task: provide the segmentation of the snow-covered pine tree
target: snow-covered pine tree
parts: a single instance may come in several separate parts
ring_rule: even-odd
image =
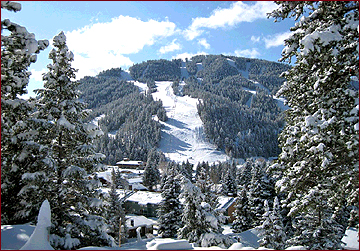
[[[209,167],[207,163],[203,162],[204,163],[198,163],[197,169],[196,172],[196,176],[195,181],[196,179],[195,185],[199,188],[201,193],[205,196],[203,201],[207,203],[214,209],[216,209],[219,203],[218,200],[218,196],[216,196],[212,189],[214,187],[214,183],[212,181],[209,174]]]
[[[143,185],[149,189],[150,191],[154,191],[154,188],[156,188],[156,185],[159,184],[160,180],[160,172],[158,169],[159,160],[157,158],[158,156],[155,149],[153,149],[148,153],[148,157],[147,161],[143,175]]]
[[[176,174],[174,170],[169,170],[164,176],[162,180],[161,188],[162,200],[159,206],[158,213],[159,221],[159,228],[158,232],[161,237],[166,238],[173,238],[177,237],[177,232],[182,226],[182,206],[179,200],[180,195],[181,191],[181,187],[179,181],[176,177]]]
[[[38,95],[36,105],[38,110],[36,115],[38,120],[43,122],[43,126],[40,130],[39,141],[48,150],[47,161],[43,163],[46,167],[47,186],[37,188],[36,180],[27,184],[28,191],[39,192],[36,194],[46,194],[51,205],[52,211],[52,225],[50,238],[51,244],[54,248],[71,249],[87,246],[115,245],[113,238],[106,233],[107,226],[104,218],[100,216],[103,209],[103,199],[99,188],[101,184],[94,173],[102,170],[101,161],[105,156],[95,152],[92,143],[94,139],[102,135],[102,131],[94,124],[83,122],[89,112],[85,108],[85,104],[78,99],[79,94],[76,88],[79,83],[74,81],[76,70],[70,66],[73,59],[73,53],[67,49],[65,33],[61,32],[53,38],[54,49],[48,54],[53,63],[48,65],[48,72],[43,75],[44,88],[36,91]],[[28,201],[28,205],[30,208],[32,202]]]
[[[358,85],[355,89],[350,83],[353,78],[358,79],[359,67],[358,34],[359,20],[359,1],[334,1],[330,2],[322,1],[312,2],[276,2],[281,6],[268,15],[278,21],[292,16],[298,21],[292,29],[292,35],[284,41],[286,46],[282,54],[282,61],[296,59],[295,65],[283,75],[287,80],[278,93],[286,98],[290,107],[286,117],[287,124],[279,136],[279,140],[282,151],[279,157],[278,167],[283,173],[283,177],[276,184],[278,191],[286,193],[287,197],[283,203],[291,209],[289,215],[295,219],[295,225],[302,225],[292,238],[291,242],[297,245],[302,245],[309,249],[338,249],[346,227],[339,233],[338,224],[334,223],[333,213],[337,212],[339,208],[352,206],[358,208],[359,167],[358,136],[359,131],[358,98]],[[309,236],[325,236],[313,239],[311,243],[307,241]]]
[[[225,247],[229,247],[233,242],[226,236],[222,235],[221,230],[222,232],[221,224],[210,205],[204,201],[205,197],[196,185],[192,184],[190,180],[182,176],[181,186],[182,190],[181,197],[184,198],[182,219],[184,226],[178,230],[178,238],[186,239],[190,242],[196,244],[194,245],[209,247],[207,246],[218,245]]]
[[[37,125],[31,117],[33,107],[29,101],[19,97],[27,92],[26,88],[31,74],[28,70],[29,65],[37,60],[37,54],[48,46],[49,42],[46,40],[41,40],[37,41],[34,34],[28,32],[26,28],[10,21],[7,19],[1,21],[1,220],[2,224],[19,224],[28,222],[36,216],[40,205],[35,212],[27,212],[27,214],[22,214],[23,205],[19,193],[23,186],[22,175],[32,168],[36,168],[43,157],[40,146],[33,141],[37,133]],[[1,8],[11,11],[17,12],[21,10],[21,3],[6,1],[1,1]],[[8,31],[8,35],[3,34],[4,29]]]
[[[245,163],[237,170],[236,178],[236,182],[238,185],[239,186],[247,186],[249,183],[250,185],[251,177],[251,171],[253,163],[254,162],[250,159],[247,159]]]
[[[111,176],[111,185],[109,193],[107,198],[107,202],[104,211],[104,216],[108,223],[108,232],[115,240],[116,244],[118,244],[119,239],[119,234],[120,222],[122,227],[121,234],[121,243],[124,243],[126,240],[126,235],[127,231],[126,226],[125,212],[123,208],[123,205],[121,201],[117,192],[117,181],[116,172],[114,168],[113,168]]]
[[[190,163],[188,159],[187,160],[187,161],[182,163],[183,173],[184,176],[190,180],[192,180],[193,169],[193,165]]]
[[[260,232],[259,234],[260,238],[259,243],[260,247],[263,247],[277,250],[281,250],[285,249],[286,237],[280,213],[279,212],[279,202],[277,197],[275,197],[273,205],[273,209],[271,212],[267,199],[264,203],[265,212],[263,215],[262,224],[256,228]]]
[[[264,209],[263,205],[265,200],[272,201],[275,193],[274,186],[270,181],[266,173],[266,161],[258,160],[253,163],[251,171],[251,181],[248,187],[248,195],[247,193],[248,201],[248,205],[249,205],[252,224],[254,227],[258,226],[261,222],[262,215],[264,214]]]
[[[226,196],[231,196],[236,197],[237,191],[237,189],[235,177],[233,174],[233,172],[229,167],[226,171],[225,169],[225,174],[223,179],[221,183],[222,183],[222,194]]]
[[[201,204],[204,199],[204,195],[203,195],[198,187],[191,183],[192,182],[188,179],[184,177],[182,178],[181,185],[182,192],[180,197],[184,198],[183,207],[183,213],[182,217],[183,227],[179,229],[178,234],[178,238],[187,239],[191,243],[195,243],[200,246],[201,240],[201,235],[207,232],[208,227],[208,223],[206,220],[206,215],[204,210],[202,209]]]
[[[238,195],[236,202],[235,211],[232,213],[235,218],[232,224],[231,229],[233,229],[234,234],[235,233],[240,233],[249,229],[252,227],[252,222],[250,213],[250,209],[248,204],[247,193],[247,187],[243,186],[239,192]]]

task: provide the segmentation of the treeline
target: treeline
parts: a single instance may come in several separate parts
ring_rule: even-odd
[[[126,157],[132,159],[146,161],[150,149],[158,146],[160,140],[161,126],[159,122],[153,119],[154,114],[162,121],[166,121],[167,117],[161,101],[154,101],[150,94],[145,95],[140,93],[138,88],[133,83],[124,81],[119,79],[120,72],[115,70],[106,72],[106,78],[101,73],[96,77],[86,77],[80,80],[79,88],[82,93],[81,98],[93,109],[88,119],[91,120],[101,116],[98,122],[100,127],[104,133],[102,137],[94,142],[97,151],[101,152],[106,155],[104,163],[112,165]],[[113,72],[114,76],[110,75]]]

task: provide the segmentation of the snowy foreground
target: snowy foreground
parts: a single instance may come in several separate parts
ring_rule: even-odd
[[[184,250],[188,249],[203,250],[211,250],[222,249],[219,247],[210,247],[206,248],[200,247],[194,247],[185,240],[164,239],[158,238],[153,238],[149,239],[142,239],[140,242],[134,239],[127,243],[121,245],[121,247],[85,247],[80,250]],[[29,225],[3,225],[1,228],[1,250],[18,250],[22,248],[29,239],[34,231],[35,226]],[[241,239],[241,243],[234,243],[228,250],[256,250],[254,249],[264,250],[264,248],[259,248],[257,243],[258,239],[256,231],[252,229],[236,235]],[[352,228],[346,231],[347,236],[342,239],[346,244],[344,249],[353,250],[359,250],[358,233],[356,229]],[[225,226],[224,234],[234,235],[229,228],[229,226]],[[287,250],[301,250],[301,247],[291,247]],[[41,246],[46,246],[48,243],[37,243]],[[37,236],[36,238],[41,238],[41,236]]]
[[[226,161],[229,157],[224,152],[216,150],[216,146],[210,143],[206,140],[202,122],[198,114],[197,109],[198,100],[187,96],[182,97],[174,95],[172,87],[172,82],[168,81],[156,81],[157,91],[158,92],[152,93],[154,100],[161,100],[165,109],[169,119],[165,122],[161,122],[164,126],[161,137],[160,145],[160,149],[168,158],[177,162],[185,161],[188,159],[190,163],[195,164],[203,161],[211,163],[219,161]],[[185,83],[181,82],[180,85]]]

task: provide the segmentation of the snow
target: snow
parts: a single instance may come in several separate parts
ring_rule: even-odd
[[[148,250],[186,250],[193,249],[193,246],[186,240],[176,240],[168,238],[164,238],[166,239],[156,239],[152,241],[147,243],[146,246]]]
[[[34,232],[35,226],[31,225],[1,225],[1,248],[2,250],[7,249],[16,250],[20,250],[21,247],[25,245],[25,244],[29,239],[32,233]]]
[[[318,39],[324,46],[328,44],[332,41],[339,41],[343,38],[342,37],[339,32],[340,28],[341,29],[340,25],[333,25],[329,27],[324,31],[315,31],[311,33],[306,35],[301,41],[300,39],[300,44],[304,46],[301,50],[301,52],[304,56],[308,54],[309,52],[314,50],[314,41]]]
[[[75,125],[73,125],[66,119],[64,115],[60,115],[62,116],[58,119],[57,124],[66,128],[70,130],[74,130],[75,129]]]
[[[126,226],[130,229],[139,228],[137,227],[146,226],[157,225],[157,221],[144,217],[146,216],[130,215],[126,215],[127,220],[126,221]],[[132,220],[134,222],[134,226],[131,225]]]
[[[154,250],[158,250],[165,249],[169,250],[178,249],[176,250],[183,249],[208,250],[221,249],[220,247],[199,247],[187,248],[186,240],[177,240],[166,238],[152,238],[150,239],[144,239],[140,242],[129,242],[121,245],[121,247],[99,247],[91,246],[82,248],[79,250],[147,250],[145,249]],[[1,249],[19,250],[29,238],[35,227],[30,225],[1,225]],[[266,248],[259,247],[258,242],[257,232],[252,229],[239,234],[231,234],[231,230],[229,225],[225,225],[223,234],[228,234],[240,236],[241,242],[232,244],[228,249],[231,250],[265,250]],[[343,247],[347,250],[359,250],[358,234],[358,230],[354,228],[351,228],[346,231],[346,236],[341,240],[346,243]],[[286,249],[287,250],[304,250],[304,247],[300,246],[293,246]],[[185,248],[179,248],[180,245]],[[161,245],[155,245],[161,243]],[[151,221],[151,219],[146,219]]]
[[[350,250],[359,250],[359,232],[357,229],[353,228],[350,228],[346,230],[345,234],[347,234],[343,237],[342,241],[345,243],[344,248]]]
[[[29,239],[21,249],[22,250],[53,250],[53,249],[49,242],[49,230],[51,226],[51,214],[50,205],[47,199],[42,203],[38,216],[38,221],[35,229]]]
[[[53,38],[53,42],[54,46],[61,45],[61,44],[65,44],[66,42],[66,37],[63,31],[61,31],[58,35]]]
[[[203,129],[203,124],[198,114],[197,109],[198,100],[187,96],[181,97],[174,95],[172,88],[172,82],[166,81],[156,81],[157,88],[157,92],[152,93],[154,100],[161,100],[169,118],[166,122],[159,121],[163,125],[160,146],[160,150],[170,159],[179,162],[189,160],[190,163],[195,164],[199,162],[206,161],[213,163],[219,161],[224,161],[228,160],[228,156],[223,152],[216,150],[216,146],[207,141]]]
[[[149,203],[154,204],[158,204],[161,202],[162,198],[161,193],[152,192],[142,191],[137,191],[137,192],[130,196],[127,200],[128,201],[138,202],[138,204],[142,205],[146,205]]]
[[[148,87],[146,83],[142,83],[137,81],[130,81],[133,82],[134,85],[139,87],[140,88],[140,92],[143,93],[147,92],[148,91]]]

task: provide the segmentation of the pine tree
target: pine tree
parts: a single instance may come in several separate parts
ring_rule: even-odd
[[[265,167],[266,163],[262,161],[257,161],[253,163],[251,171],[251,181],[248,187],[248,203],[250,210],[251,218],[253,226],[255,227],[259,225],[261,221],[262,216],[264,213],[264,209],[263,205],[265,200],[271,200],[274,195],[274,189],[273,184],[271,184],[269,179],[265,171]]]
[[[235,178],[231,169],[227,169],[222,182],[222,191],[223,195],[227,196],[231,196],[235,197],[237,193],[237,188]]]
[[[46,39],[37,41],[34,34],[28,32],[26,28],[10,21],[6,19],[1,21],[1,131],[1,220],[2,224],[20,224],[34,220],[40,207],[34,212],[20,213],[23,209],[23,204],[19,195],[23,186],[23,176],[29,169],[36,168],[43,157],[41,150],[41,146],[34,142],[37,132],[37,123],[32,119],[31,115],[33,108],[32,104],[27,100],[22,99],[20,96],[27,93],[26,88],[29,82],[29,77],[31,74],[28,70],[29,66],[36,61],[38,53],[46,48],[49,43]],[[21,10],[21,4],[15,2],[5,1],[1,1],[1,8],[11,11],[17,12]],[[10,35],[3,35],[4,30],[8,31]],[[41,176],[41,172],[37,175]]]
[[[228,248],[233,242],[226,236],[222,235],[221,222],[209,203],[204,202],[205,197],[197,186],[191,183],[191,181],[184,177],[182,177],[181,185],[182,189],[181,197],[184,198],[182,221],[184,226],[178,230],[178,238],[186,239],[190,242],[198,246],[202,246],[206,247],[215,245],[219,245]]]
[[[120,223],[122,227],[121,234],[121,243],[124,243],[126,240],[126,235],[127,231],[126,226],[125,212],[123,208],[123,205],[121,201],[117,192],[117,186],[116,179],[117,179],[115,170],[113,167],[111,179],[112,180],[108,198],[107,199],[107,205],[104,210],[104,215],[108,223],[109,228],[108,233],[116,240],[116,244],[120,244],[118,242]]]
[[[86,246],[115,245],[113,238],[106,233],[106,226],[105,219],[101,215],[103,208],[103,199],[99,189],[101,184],[94,173],[103,170],[100,162],[105,156],[95,152],[92,141],[103,134],[96,125],[83,122],[88,112],[85,108],[85,104],[78,99],[77,82],[73,81],[76,70],[72,68],[73,54],[67,49],[65,33],[61,32],[52,39],[54,47],[49,54],[52,64],[48,65],[48,72],[43,75],[44,89],[37,90],[38,96],[36,104],[37,108],[36,118],[44,124],[40,129],[38,141],[47,149],[47,159],[43,162],[46,185],[42,187],[38,187],[35,180],[29,180],[26,187],[28,193],[36,192],[47,197],[51,205],[52,211],[51,245],[55,248],[70,249]],[[29,208],[33,207],[31,201],[27,201]]]
[[[262,223],[257,229],[260,233],[259,235],[261,238],[259,242],[260,247],[264,247],[277,250],[282,250],[285,248],[286,238],[282,221],[281,216],[279,212],[279,202],[276,196],[273,202],[274,206],[271,212],[269,206],[267,199],[264,203],[265,213],[263,214]]]
[[[163,176],[161,192],[163,198],[159,206],[158,214],[159,220],[159,228],[158,232],[161,237],[166,238],[173,238],[177,237],[177,233],[182,225],[182,206],[179,200],[179,198],[181,191],[181,187],[179,182],[175,176],[175,172],[171,170]]]
[[[251,171],[253,163],[254,162],[250,159],[247,159],[245,163],[243,164],[241,168],[238,169],[236,177],[236,183],[240,186],[247,186],[249,183],[250,185],[251,177]]]
[[[143,175],[143,185],[149,189],[151,191],[153,191],[157,184],[159,184],[160,180],[160,173],[158,169],[159,160],[157,159],[157,155],[155,150],[151,150],[148,155],[148,159],[145,168]]]
[[[281,6],[269,15],[277,20],[293,17],[298,21],[292,29],[293,33],[285,42],[286,46],[282,54],[282,61],[296,59],[295,65],[282,75],[287,80],[278,93],[286,98],[290,107],[286,117],[287,124],[279,136],[279,140],[282,151],[279,157],[278,168],[283,172],[283,176],[277,183],[277,191],[287,193],[285,204],[290,210],[289,215],[293,217],[297,230],[289,241],[294,244],[304,246],[308,249],[338,249],[347,226],[343,224],[341,232],[333,215],[338,208],[349,207],[353,206],[358,208],[359,162],[358,125],[359,121],[358,110],[358,89],[351,87],[351,79],[358,76],[359,69],[358,44],[359,35],[358,30],[359,21],[358,2],[353,1],[347,2],[314,2],[277,2]]]
[[[205,196],[203,201],[207,203],[214,209],[215,209],[219,206],[218,198],[212,190],[214,186],[209,174],[209,165],[204,162],[198,164],[196,174],[196,179],[195,185],[199,188],[201,193]]]
[[[232,224],[231,229],[233,229],[234,234],[235,233],[240,233],[249,229],[252,227],[252,223],[248,201],[247,194],[247,190],[246,186],[242,188],[241,188],[236,201],[235,211],[233,213],[233,217],[234,215],[235,219]]]
[[[179,229],[178,234],[178,238],[187,239],[191,243],[195,243],[200,246],[201,240],[201,235],[207,232],[208,227],[208,223],[206,220],[206,215],[204,211],[201,206],[201,204],[204,199],[204,195],[201,193],[199,188],[193,184],[187,179],[183,178],[181,185],[182,187],[182,191],[181,195],[184,199],[183,206],[183,216],[182,214],[183,227]]]

